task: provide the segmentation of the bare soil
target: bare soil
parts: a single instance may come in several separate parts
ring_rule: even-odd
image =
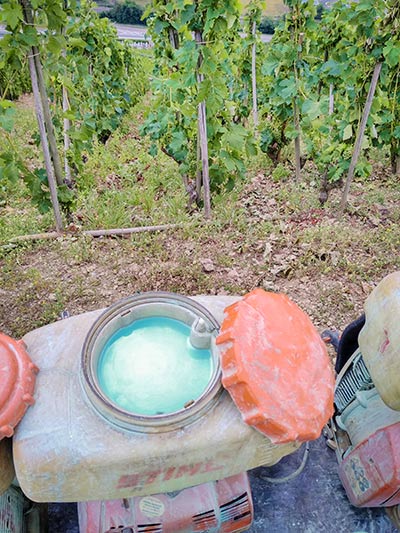
[[[386,170],[379,165],[368,187],[361,183],[354,183],[350,212],[343,217],[338,216],[339,191],[333,191],[326,205],[318,206],[318,191],[311,177],[302,184],[294,185],[290,181],[277,183],[261,171],[248,183],[237,202],[230,219],[218,219],[210,224],[198,223],[177,229],[125,238],[89,238],[76,235],[61,237],[54,241],[43,241],[14,248],[0,260],[0,330],[15,337],[20,337],[30,330],[60,318],[62,311],[66,310],[72,315],[108,306],[117,300],[138,292],[153,290],[171,291],[189,295],[202,294],[244,294],[256,287],[288,294],[311,318],[317,329],[334,328],[341,330],[361,313],[366,297],[383,276],[399,268],[399,192],[396,182],[392,182]]]

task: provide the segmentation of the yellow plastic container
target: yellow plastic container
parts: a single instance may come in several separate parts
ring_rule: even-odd
[[[365,305],[366,322],[359,335],[359,345],[364,360],[373,381],[382,399],[391,409],[400,410],[400,329],[399,325],[400,319],[400,272],[396,272],[387,276],[380,282],[367,299]]]

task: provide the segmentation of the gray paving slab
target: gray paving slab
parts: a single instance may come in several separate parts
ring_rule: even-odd
[[[301,463],[304,451],[303,446],[294,454],[283,459],[275,467],[254,469],[249,474],[253,494],[254,512],[254,521],[249,533],[352,533],[360,532],[371,533],[393,533],[397,531],[392,525],[384,509],[358,509],[350,504],[339,479],[335,453],[326,446],[325,437],[311,442],[307,463],[302,473],[292,480],[282,484],[273,484],[262,478],[269,477],[284,477],[295,471]]]

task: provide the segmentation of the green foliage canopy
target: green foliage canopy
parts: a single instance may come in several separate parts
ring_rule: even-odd
[[[190,179],[200,170],[197,155],[198,129],[198,104],[205,101],[207,113],[207,127],[211,188],[215,190],[224,187],[232,188],[236,177],[245,175],[244,157],[257,152],[252,134],[244,126],[240,97],[236,98],[242,90],[241,77],[240,51],[243,43],[240,34],[240,13],[238,3],[234,0],[201,0],[194,2],[176,0],[166,3],[161,0],[155,0],[147,13],[152,15],[148,20],[149,31],[154,42],[155,64],[153,83],[154,99],[143,130],[153,141],[153,154],[159,147],[178,163],[182,175]],[[196,42],[195,35],[196,31],[201,37],[201,42]]]
[[[119,124],[122,116],[146,91],[147,77],[143,70],[140,58],[128,44],[119,42],[115,28],[105,19],[100,19],[94,10],[94,3],[82,1],[79,10],[74,3],[65,8],[63,0],[36,0],[32,2],[33,24],[25,24],[22,6],[17,0],[8,0],[0,12],[1,20],[10,32],[0,42],[3,64],[23,69],[28,54],[32,54],[32,47],[37,47],[41,58],[48,92],[53,104],[53,121],[60,143],[63,137],[63,119],[70,120],[69,136],[72,142],[67,154],[71,167],[77,170],[83,166],[82,154],[86,150],[90,150],[94,140],[105,141],[109,135]],[[36,174],[31,172],[15,151],[9,136],[13,126],[12,121],[13,105],[4,96],[0,103],[0,125],[6,133],[7,145],[0,154],[0,171],[2,176],[14,182],[19,178],[23,178],[31,191],[33,201],[44,211],[51,207],[46,174],[41,168]],[[61,203],[71,203],[72,196],[66,187],[59,187],[59,199]],[[62,93],[63,89],[67,92],[68,108],[63,110]]]
[[[322,173],[327,173],[328,180],[335,181],[341,179],[349,167],[356,135],[369,88],[372,73],[377,62],[382,62],[382,71],[368,122],[363,144],[364,149],[373,146],[389,148],[393,160],[400,155],[399,140],[399,71],[400,51],[399,28],[399,7],[396,0],[371,2],[366,0],[355,2],[339,0],[330,9],[323,13],[320,23],[315,24],[312,4],[296,0],[289,0],[290,11],[284,22],[275,33],[263,65],[264,89],[261,99],[268,122],[261,135],[262,148],[273,157],[296,135],[293,126],[293,100],[300,106],[301,129],[304,137],[308,156],[313,159]],[[361,158],[356,170],[359,175],[368,175],[371,167]],[[329,112],[329,92],[333,95],[334,108]]]

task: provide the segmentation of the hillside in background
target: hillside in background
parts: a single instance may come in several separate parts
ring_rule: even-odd
[[[272,16],[272,17],[281,15],[287,11],[287,9],[284,4],[283,0],[268,0],[264,14],[266,16]],[[97,3],[99,7],[112,7],[120,3],[120,0],[101,0]],[[143,8],[147,6],[150,3],[149,0],[135,0],[135,3],[139,6]],[[249,2],[245,0],[241,2],[245,5]]]
[[[287,8],[284,3],[283,0],[267,0],[266,5],[264,11],[264,15],[272,17],[281,15],[287,12]],[[249,2],[246,1],[242,2],[242,4],[245,5]]]
[[[266,5],[264,11],[264,16],[269,17],[276,17],[282,15],[287,12],[287,8],[282,0],[267,0]],[[101,0],[97,3],[100,8],[109,8],[114,6],[121,2],[121,0]],[[335,0],[316,0],[315,4],[320,4],[325,7],[329,7],[333,4]],[[134,0],[137,5],[143,8],[147,6],[150,3],[149,0]],[[242,3],[244,6],[248,4],[250,0],[242,0]]]

